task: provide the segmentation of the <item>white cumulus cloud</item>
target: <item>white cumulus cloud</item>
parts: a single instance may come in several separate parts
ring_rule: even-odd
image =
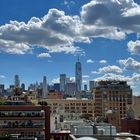
[[[124,68],[128,70],[132,70],[135,71],[140,72],[140,62],[137,61],[130,57],[129,58],[121,60],[119,60],[119,63],[124,66]]]
[[[100,60],[99,63],[102,64],[106,64],[107,62],[107,60]]]
[[[140,74],[138,73],[133,73],[133,74],[130,80],[135,83],[140,83]]]
[[[24,54],[31,51],[31,48],[25,43],[17,43],[14,41],[9,41],[8,39],[8,41],[1,39],[0,40],[0,51],[3,51],[7,53],[16,54]]]
[[[50,59],[51,55],[48,53],[41,53],[37,55],[37,57],[42,58],[49,57]]]
[[[102,74],[107,73],[123,73],[123,70],[119,67],[114,65],[110,66],[110,65],[102,68],[99,68],[98,73]]]
[[[97,0],[92,0],[92,1],[84,5],[82,8],[81,14],[82,22],[90,26],[96,26],[100,29],[105,29],[109,31],[109,27],[113,31],[109,34],[108,32],[108,35],[113,38],[114,35],[113,34],[115,34],[115,36],[119,38],[119,34],[120,35],[122,39],[126,35],[122,33],[128,32],[126,33],[135,32],[140,32],[140,25],[139,27],[140,19],[140,5],[135,2],[133,1],[135,0],[103,0],[95,1]]]
[[[93,63],[95,62],[91,59],[89,59],[85,62],[89,63]]]
[[[121,75],[110,73],[106,74],[104,74],[104,75],[95,79],[95,81],[99,81],[104,80],[102,81],[111,80],[116,80],[125,81],[129,81],[130,77],[129,77],[122,75]]]
[[[52,83],[60,83],[60,78],[58,77],[53,79],[52,78]]]
[[[82,54],[83,50],[81,48],[74,46],[74,42],[78,41],[81,42],[85,42],[89,40],[88,38],[80,35],[80,20],[78,16],[72,16],[64,15],[66,14],[62,11],[55,9],[50,9],[46,15],[42,18],[32,17],[27,23],[23,22],[14,21],[10,21],[10,23],[0,26],[0,51],[16,54],[23,54],[29,52],[30,49],[34,49],[36,46],[42,48],[46,49],[48,52],[53,53],[61,53],[59,52],[69,53],[73,54],[77,52],[81,52]]]
[[[3,52],[15,54],[24,54],[30,52],[34,52],[35,47],[42,48],[49,53],[58,53],[83,54],[84,50],[74,44],[78,43],[90,43],[94,38],[101,37],[111,39],[125,39],[126,34],[135,33],[140,34],[140,5],[132,0],[93,0],[88,3],[82,6],[81,9],[80,14],[74,15],[75,16],[70,15],[66,15],[65,12],[57,9],[49,9],[48,13],[42,17],[32,17],[26,24],[24,21],[20,22],[16,21],[11,21],[8,23],[0,26],[0,52]],[[131,43],[133,47],[128,47],[129,51],[133,53],[139,53],[139,47]],[[68,4],[68,1],[66,0],[64,4]]]
[[[4,75],[0,75],[0,79],[1,78],[3,79],[7,77]]]
[[[137,54],[140,55],[140,41],[138,40],[134,41],[129,41],[127,45],[128,47],[129,52],[133,54]]]

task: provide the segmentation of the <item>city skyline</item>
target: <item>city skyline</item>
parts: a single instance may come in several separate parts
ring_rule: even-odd
[[[11,1],[5,0],[1,0],[0,5],[0,65],[0,84],[5,84],[7,87],[14,82],[14,75],[19,75],[20,77],[21,83],[28,85],[37,81],[42,82],[43,76],[47,76],[47,83],[51,83],[58,82],[60,74],[65,74],[71,78],[75,77],[75,64],[79,55],[82,66],[82,76],[83,84],[88,84],[88,81],[93,80],[98,80],[113,79],[126,80],[131,86],[135,95],[140,95],[140,40],[140,2],[137,0],[83,0],[79,1],[75,0],[64,0],[60,1],[56,0],[48,1],[50,0],[35,1],[15,0]]]

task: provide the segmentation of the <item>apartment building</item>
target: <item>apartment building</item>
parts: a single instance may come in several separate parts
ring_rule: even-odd
[[[4,134],[8,134],[16,136],[17,139],[27,139],[25,140],[32,139],[45,140],[50,138],[50,108],[47,106],[43,106],[37,105],[39,106],[31,105],[24,105],[22,101],[15,102],[11,101],[13,102],[9,102],[5,103],[8,105],[0,105],[0,135]]]
[[[95,117],[99,116],[103,116],[105,117],[107,111],[110,110],[114,111],[118,113],[119,122],[120,122],[120,118],[125,117],[127,108],[130,105],[132,105],[132,90],[128,84],[127,86],[127,82],[123,81],[100,81],[96,87],[94,87],[93,91],[94,109],[94,115]]]
[[[66,113],[71,113],[88,114],[92,116],[94,112],[93,110],[94,108],[93,104],[94,105],[92,98],[91,100],[87,99],[80,99],[72,98],[68,98],[66,99],[46,99],[44,100],[48,103],[48,107],[49,105],[52,113],[56,113],[60,111]]]

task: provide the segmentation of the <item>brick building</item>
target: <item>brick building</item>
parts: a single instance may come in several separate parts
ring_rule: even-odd
[[[83,114],[87,114],[93,116],[94,110],[94,104],[92,99],[88,100],[89,99],[80,99],[72,98],[69,98],[65,99],[47,99],[43,100],[46,101],[50,107],[52,113],[58,113],[56,112],[60,110],[63,111],[65,113],[72,113]]]
[[[24,139],[28,140],[29,139],[33,139],[37,138],[39,140],[45,140],[50,138],[50,108],[47,106],[43,106],[37,105],[39,106],[31,105],[25,105],[19,104],[22,102],[18,102],[18,105],[14,104],[16,103],[9,105],[0,105],[0,135],[9,133],[7,134],[16,135],[17,137],[17,139]]]
[[[138,118],[139,119],[135,118],[135,115],[133,114],[135,114],[133,109],[132,108],[131,106],[127,111],[127,113],[126,117],[121,119],[121,132],[129,132],[133,134],[140,135],[140,119]]]
[[[122,118],[121,121],[121,132],[129,132],[133,134],[140,135],[140,119],[135,119],[131,118],[131,119],[126,118]]]
[[[124,117],[125,117],[127,108],[130,105],[132,105],[132,90],[129,85],[128,86],[126,81],[100,81],[96,87],[94,87],[93,91],[94,109],[94,115],[95,117],[99,116],[104,117],[106,116],[106,112],[109,110],[111,110],[118,113],[118,115],[117,115],[119,119],[119,126],[120,124],[120,119]]]

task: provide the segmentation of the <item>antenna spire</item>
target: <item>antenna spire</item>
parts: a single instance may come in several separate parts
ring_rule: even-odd
[[[78,61],[79,63],[79,55],[77,59]]]

